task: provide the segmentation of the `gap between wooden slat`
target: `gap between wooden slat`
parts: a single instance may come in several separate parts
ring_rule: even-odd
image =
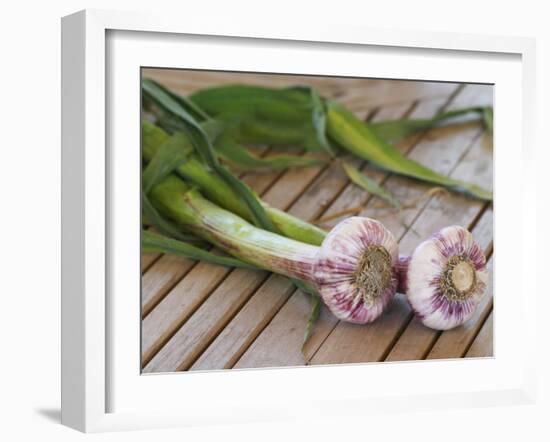
[[[232,315],[228,315],[227,319],[223,321],[220,330],[223,330],[233,319],[240,311],[242,308],[265,282],[269,278],[269,273],[265,278],[258,282],[247,297],[243,301],[241,305]],[[177,371],[184,371],[189,369],[200,357],[204,351],[217,337],[219,333],[217,333],[205,342],[201,351],[198,351],[195,357],[191,358],[183,364],[178,367]]]
[[[487,313],[483,319],[480,323],[478,328],[477,329],[475,334],[465,349],[461,356],[461,358],[465,358],[467,354],[470,350],[473,344],[482,330],[490,316],[493,314],[493,306],[492,301]]]
[[[483,324],[475,338],[472,342],[469,347],[466,351],[463,357],[466,358],[483,358],[494,357],[494,347],[493,343],[494,335],[493,327],[494,315],[494,308],[493,305]],[[474,347],[478,343],[478,339],[483,339],[485,333],[487,333],[486,327],[490,327],[491,334],[490,338],[491,344],[491,354],[482,354],[478,355],[476,354],[472,354],[472,350],[478,350]]]
[[[142,277],[160,258],[164,255],[161,253],[157,253],[155,257],[151,259],[151,261],[146,264],[141,270]]]

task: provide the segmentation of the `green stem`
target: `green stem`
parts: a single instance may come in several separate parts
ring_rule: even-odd
[[[387,142],[393,142],[410,135],[436,127],[443,127],[448,121],[460,116],[471,114],[477,114],[482,120],[487,130],[492,131],[492,125],[489,117],[492,115],[492,108],[476,106],[474,107],[462,108],[440,113],[429,119],[400,119],[375,122],[367,124],[372,131],[380,138]]]
[[[308,282],[313,282],[313,268],[316,258],[318,247],[296,241],[292,239],[255,227],[235,214],[221,208],[202,197],[198,191],[193,189],[175,176],[171,175],[154,187],[150,193],[151,200],[162,213],[183,227],[213,244],[232,255],[254,265],[292,278],[296,278]]]
[[[492,200],[492,193],[478,186],[448,177],[438,173],[406,157],[395,148],[378,137],[368,126],[358,119],[347,109],[335,102],[329,102],[327,106],[328,124],[328,135],[343,148],[364,159],[386,170],[424,181],[447,187],[460,192],[464,192],[483,200]]]
[[[246,203],[220,178],[211,171],[199,160],[195,154],[191,154],[186,162],[179,166],[176,170],[177,174],[200,188],[206,197],[218,205],[232,212],[249,221],[254,219]],[[320,245],[327,233],[319,228],[302,220],[270,206],[261,200],[261,203],[272,222],[284,236],[313,245]],[[145,121],[142,125],[142,153],[145,160],[149,162],[164,143],[171,138],[161,129]]]
[[[187,259],[199,260],[223,266],[244,268],[251,269],[257,269],[257,267],[234,258],[217,255],[207,250],[202,249],[191,244],[160,235],[146,230],[142,230],[141,237],[141,243],[142,251],[147,252],[169,253]]]

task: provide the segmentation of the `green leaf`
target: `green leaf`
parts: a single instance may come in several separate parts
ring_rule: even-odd
[[[232,189],[210,168],[201,161],[197,154],[193,153],[186,162],[178,167],[177,174],[183,181],[197,186],[209,200],[249,221],[254,222],[253,215],[241,197]],[[315,245],[320,245],[326,234],[323,230],[285,212],[272,207],[262,202],[272,222],[283,235],[300,241]],[[153,158],[162,143],[169,139],[168,135],[160,128],[145,121],[142,124],[142,153],[145,161],[149,161]]]
[[[301,290],[305,293],[312,295],[318,295],[318,293],[312,285],[304,281],[297,279],[291,279],[291,280],[297,288]]]
[[[151,232],[147,230],[142,230],[141,235],[141,242],[142,250],[148,252],[160,252],[174,255],[188,259],[205,261],[211,263],[231,267],[236,267],[257,270],[258,267],[235,258],[227,257],[215,254],[207,250],[204,250],[193,245]]]
[[[302,352],[307,342],[311,336],[315,325],[319,318],[321,312],[322,302],[320,295],[312,295],[310,299],[311,308],[310,313],[306,327],[303,340],[302,347]]]
[[[328,135],[343,148],[363,159],[367,160],[388,171],[420,180],[444,186],[458,192],[463,192],[483,200],[492,200],[492,193],[476,185],[442,175],[429,168],[406,157],[393,146],[380,138],[366,125],[352,113],[341,105],[335,102],[328,102]]]
[[[192,235],[182,233],[180,228],[164,218],[155,208],[150,201],[147,195],[151,188],[162,180],[178,167],[185,162],[188,156],[193,151],[192,147],[180,133],[170,138],[163,136],[162,132],[154,129],[150,123],[142,125],[142,143],[144,151],[150,148],[151,143],[160,143],[161,145],[152,156],[151,160],[144,170],[142,176],[142,220],[147,220],[148,224],[153,226],[160,232],[171,237],[186,241],[190,241],[202,243],[202,241]]]
[[[388,202],[395,207],[399,209],[401,205],[397,199],[388,191],[376,183],[376,182],[360,172],[357,168],[346,162],[343,162],[342,166],[346,174],[351,181],[368,192],[381,198]]]
[[[308,88],[271,89],[240,85],[202,90],[192,95],[191,99],[208,114],[225,122],[231,135],[238,142],[261,142],[271,144],[281,144],[290,143],[311,149],[326,150],[319,141],[318,132],[313,122],[314,105],[315,97],[305,92]],[[485,200],[492,200],[492,193],[476,185],[447,177],[404,156],[377,134],[381,133],[390,138],[402,136],[469,112],[482,112],[482,108],[473,108],[457,110],[441,114],[431,120],[385,124],[374,130],[356,117],[344,107],[333,101],[326,101],[324,114],[329,139],[336,142],[339,146],[389,171],[446,187]],[[301,136],[296,134],[303,132]]]
[[[441,113],[430,119],[401,119],[367,123],[371,130],[380,138],[388,142],[396,141],[410,135],[436,127],[439,127],[449,120],[468,114],[477,114],[479,118],[483,118],[487,127],[487,121],[486,114],[492,113],[492,107],[467,107],[469,108],[458,109]]]
[[[190,99],[208,114],[226,124],[226,131],[237,143],[248,144],[260,144],[300,146],[309,150],[331,152],[324,128],[326,118],[322,101],[313,89],[301,87],[278,89],[273,89],[243,85],[231,85],[201,90],[191,95]]]
[[[493,132],[493,108],[491,107],[487,107],[483,109],[483,118],[484,124],[488,132],[492,134]]]
[[[143,172],[142,179],[142,189],[147,193],[156,184],[184,163],[193,151],[193,147],[189,144],[186,136],[181,133],[177,133],[162,144]]]
[[[334,156],[334,150],[327,139],[326,130],[326,110],[323,99],[322,99],[317,90],[311,87],[296,87],[291,89],[302,91],[309,94],[311,98],[312,112],[312,122],[319,144],[329,155]]]
[[[169,135],[166,132],[147,120],[142,120],[141,127],[141,138],[142,156],[149,162],[157,152],[160,146],[161,146],[169,139]]]
[[[148,223],[156,228],[160,232],[165,235],[184,241],[190,241],[199,243],[203,243],[203,241],[190,234],[182,233],[180,228],[179,228],[169,221],[164,218],[155,208],[150,201],[146,194],[142,192],[142,205],[141,205],[143,216],[147,219]]]
[[[159,83],[149,79],[146,79],[146,81],[150,81],[155,83],[156,88],[161,90],[169,96],[175,101],[184,109],[197,121],[204,121],[210,119],[210,116],[199,107],[195,103],[189,99],[170,90]]]
[[[260,158],[254,155],[248,150],[240,144],[235,141],[232,136],[226,133],[226,123],[218,120],[211,119],[201,124],[204,130],[213,144],[216,151],[220,157],[236,166],[244,171],[262,169],[271,169],[276,170],[285,169],[291,167],[306,167],[320,164],[324,161],[320,159],[289,155],[281,155],[269,158]]]
[[[248,186],[247,186],[236,177],[226,168],[220,164],[213,148],[206,134],[201,126],[187,110],[158,84],[151,80],[146,79],[142,81],[143,93],[148,98],[169,113],[181,119],[188,129],[188,134],[195,148],[206,163],[209,166],[236,192],[242,197],[250,209],[253,215],[255,223],[265,229],[276,232],[276,228],[269,218],[264,208],[257,197]]]
[[[235,142],[230,136],[221,135],[214,144],[216,150],[220,157],[236,166],[243,171],[252,171],[260,169],[266,169],[277,170],[286,169],[290,167],[305,167],[318,165],[324,162],[320,159],[289,155],[280,155],[268,158],[261,158],[254,155],[240,144]]]

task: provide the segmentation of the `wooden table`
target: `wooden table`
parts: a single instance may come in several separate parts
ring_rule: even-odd
[[[356,325],[340,322],[324,307],[313,334],[302,351],[302,341],[310,309],[308,296],[299,290],[286,278],[266,272],[226,268],[201,262],[194,262],[167,255],[143,254],[142,259],[142,360],[144,373],[171,371],[290,366],[493,356],[493,315],[492,288],[473,318],[463,326],[446,332],[439,332],[425,327],[414,318],[402,295],[398,294],[391,306],[378,320],[368,325]],[[455,193],[435,192],[432,186],[376,170],[364,162],[354,160],[357,166],[396,195],[405,208],[400,212],[387,207],[377,198],[351,184],[341,170],[333,165],[311,167],[280,172],[248,173],[241,176],[266,202],[303,219],[313,221],[348,211],[378,219],[388,227],[399,240],[401,253],[411,253],[419,243],[441,227],[455,224],[467,227],[486,251],[492,278],[493,206]],[[185,94],[197,89],[219,84],[242,82],[271,86],[310,84],[319,89],[324,96],[337,98],[362,118],[372,121],[405,117],[425,118],[444,110],[468,106],[493,104],[493,87],[484,85],[268,75],[236,74],[172,70],[145,70],[144,75],[155,79],[174,91]],[[466,122],[457,127],[437,129],[399,142],[397,147],[411,158],[447,175],[491,188],[493,181],[492,141],[478,122]],[[324,221],[323,226],[329,228],[343,218]],[[261,154],[272,155],[272,150],[264,148]]]

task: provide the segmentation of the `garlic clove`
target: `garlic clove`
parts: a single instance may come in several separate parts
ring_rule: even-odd
[[[416,248],[410,259],[406,275],[406,292],[407,298],[417,317],[428,327],[439,330],[447,330],[465,323],[474,313],[480,301],[486,295],[488,283],[485,255],[469,231],[459,226],[450,226],[441,230]]]
[[[319,249],[313,273],[317,289],[327,306],[335,316],[343,321],[362,324],[371,322],[381,315],[395,295],[397,284],[397,272],[395,268],[398,257],[398,245],[393,235],[378,221],[362,217],[351,217],[340,223],[329,233]]]

